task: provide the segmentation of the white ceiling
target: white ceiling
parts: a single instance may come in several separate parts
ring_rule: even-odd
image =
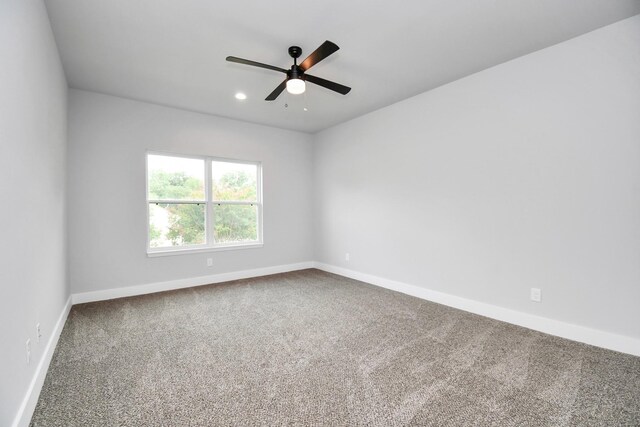
[[[560,42],[640,12],[640,0],[411,0],[394,2],[373,0],[260,1],[236,0],[45,0],[70,87],[114,95],[288,129],[315,132],[514,58]],[[273,103],[263,99],[283,80],[283,75],[273,71],[226,62],[225,57],[230,55],[287,68],[293,63],[287,52],[289,45],[301,45],[304,58],[327,39],[340,46],[340,50],[311,69],[311,74],[353,87],[346,97],[309,83],[305,95],[289,95],[286,91]],[[238,101],[233,97],[238,90],[247,93],[248,100]]]

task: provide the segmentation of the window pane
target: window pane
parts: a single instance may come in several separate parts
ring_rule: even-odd
[[[257,206],[245,205],[214,205],[214,233],[216,243],[226,243],[258,241],[257,226],[257,221],[258,215]]]
[[[157,155],[148,155],[148,200],[204,200],[204,159],[195,159]]]
[[[151,248],[204,244],[205,242],[205,204],[161,204],[149,203],[149,236]]]
[[[257,201],[257,165],[253,164],[245,164],[217,161],[212,161],[212,178],[213,200],[230,201]]]

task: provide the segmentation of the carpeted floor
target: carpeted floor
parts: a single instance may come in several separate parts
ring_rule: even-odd
[[[592,347],[528,330],[316,270],[301,271],[156,294],[73,306],[51,363],[31,425],[40,426],[368,425],[373,426],[416,425],[450,426],[477,425],[532,426],[597,425],[640,425],[640,358]]]

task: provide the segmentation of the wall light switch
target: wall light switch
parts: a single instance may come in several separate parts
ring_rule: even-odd
[[[213,259],[211,258],[207,258],[207,266],[209,267],[213,266]]]

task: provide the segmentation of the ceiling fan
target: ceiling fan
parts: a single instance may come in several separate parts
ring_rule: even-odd
[[[313,83],[339,93],[345,96],[352,88],[305,73],[306,71],[313,66],[340,49],[335,43],[327,40],[304,60],[301,64],[297,65],[297,60],[302,53],[302,49],[298,46],[291,46],[288,50],[289,55],[293,58],[294,62],[290,69],[285,69],[274,66],[232,56],[228,56],[226,60],[232,62],[259,67],[285,73],[287,76],[283,82],[270,94],[266,97],[265,101],[274,101],[282,92],[286,88],[289,93],[294,94],[300,94],[304,92],[306,87],[305,82]]]

